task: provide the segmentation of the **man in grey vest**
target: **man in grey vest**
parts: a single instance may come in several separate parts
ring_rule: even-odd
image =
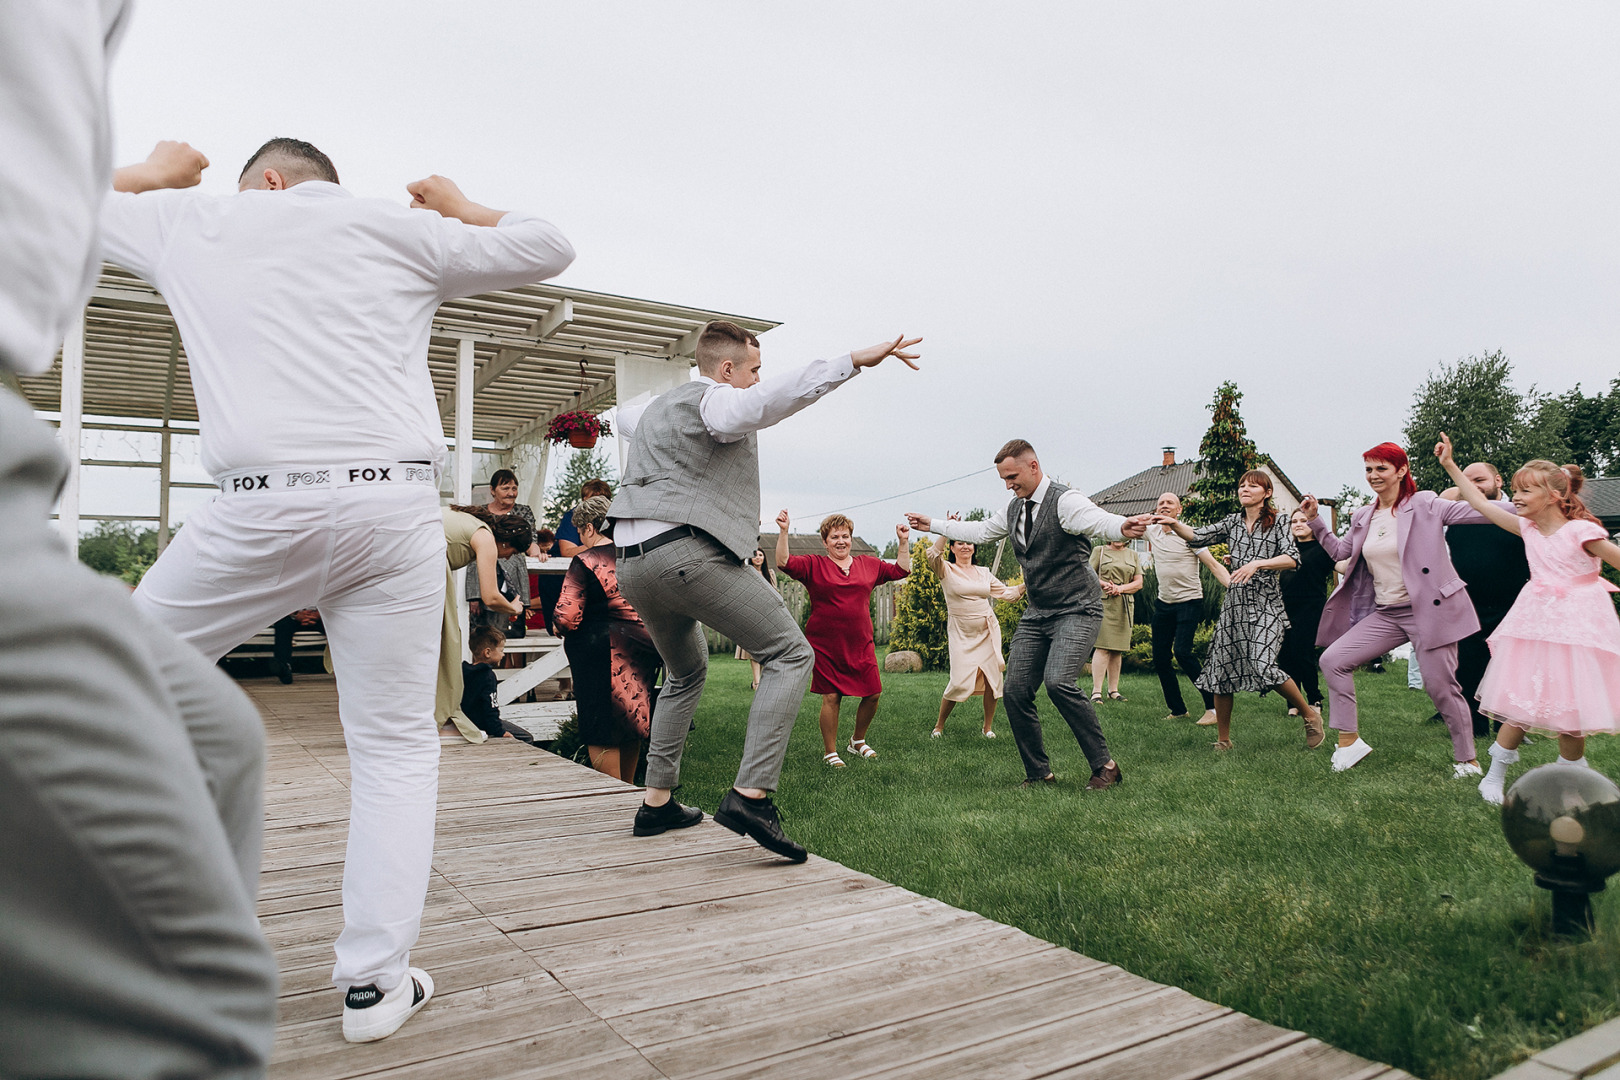
[[[818,362],[770,384],[759,383],[760,355],[755,336],[733,322],[715,321],[704,327],[696,347],[697,378],[658,397],[643,409],[621,408],[617,427],[630,446],[623,480],[611,507],[621,593],[641,616],[665,663],[666,675],[651,721],[645,800],[635,818],[634,835],[649,836],[699,823],[703,813],[672,800],[685,741],[706,679],[708,651],[701,624],[710,626],[749,652],[762,665],[760,683],[751,708],[738,778],[714,814],[717,822],[798,863],[808,852],[784,834],[770,795],[777,785],[790,733],[812,675],[814,654],[779,594],[758,572],[745,565],[758,544],[760,497],[756,432],[782,421],[891,355],[916,368],[910,348],[922,339],[904,337]]]
[[[1028,602],[1010,649],[1004,697],[1012,731],[1026,770],[1026,788],[1057,782],[1044,749],[1034,695],[1044,680],[1051,699],[1075,735],[1092,769],[1087,789],[1102,790],[1122,782],[1122,771],[1111,757],[1095,711],[1077,684],[1083,667],[1091,655],[1102,616],[1101,584],[1089,565],[1090,537],[1117,540],[1144,536],[1148,515],[1126,518],[1102,510],[1083,495],[1045,477],[1030,442],[1014,438],[995,455],[996,469],[1014,495],[1007,509],[979,522],[945,520],[908,512],[911,527],[982,545],[1012,534],[1014,552],[1024,573]]]

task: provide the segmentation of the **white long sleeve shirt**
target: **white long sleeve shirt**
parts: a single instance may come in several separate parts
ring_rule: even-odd
[[[785,376],[740,389],[699,374],[693,380],[710,384],[700,400],[700,414],[710,435],[719,442],[735,442],[752,433],[768,428],[809,406],[859,373],[849,353],[830,360],[817,360]],[[632,546],[675,527],[678,523],[646,518],[618,519],[614,531],[614,542],[620,546]],[[621,439],[632,439],[641,416],[653,399],[621,406],[616,414],[615,433]]]
[[[1060,525],[1067,532],[1074,535],[1084,534],[1104,540],[1123,540],[1126,517],[1105,511],[1081,493],[1071,488],[1065,491],[1058,497],[1057,514]],[[978,544],[993,542],[1010,534],[1005,508],[997,511],[985,520],[974,522],[948,520],[938,517],[931,518],[931,532],[953,539]],[[1029,500],[1035,504],[1037,517],[1050,489],[1051,479],[1044,477]],[[1020,539],[1023,526],[1019,521]]]
[[[336,184],[309,180],[282,191],[252,190],[223,198],[191,190],[108,194],[100,215],[107,258],[145,278],[163,294],[181,330],[201,422],[202,465],[212,474],[256,466],[336,464],[355,460],[444,462],[443,428],[426,360],[433,315],[444,300],[551,278],[571,263],[574,250],[553,225],[529,214],[508,212],[495,227],[478,227],[376,198],[357,198]]]

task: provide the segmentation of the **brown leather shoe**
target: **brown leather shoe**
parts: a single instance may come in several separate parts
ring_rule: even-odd
[[[1106,766],[1091,778],[1087,785],[1087,790],[1103,790],[1122,783],[1122,771],[1116,763],[1110,766]]]

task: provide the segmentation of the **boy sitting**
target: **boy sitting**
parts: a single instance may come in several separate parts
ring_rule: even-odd
[[[462,712],[479,728],[492,738],[511,737],[522,730],[505,724],[500,717],[498,699],[498,680],[493,670],[504,658],[506,636],[501,631],[487,625],[474,628],[469,635],[469,647],[474,662],[463,661],[464,688],[461,703]]]

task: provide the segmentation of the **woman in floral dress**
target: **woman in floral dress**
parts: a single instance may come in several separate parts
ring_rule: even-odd
[[[1306,747],[1314,749],[1325,739],[1321,716],[1277,662],[1288,623],[1277,572],[1298,567],[1298,551],[1287,522],[1279,522],[1271,499],[1272,481],[1266,472],[1251,469],[1239,480],[1238,497],[1243,510],[1215,523],[1193,529],[1176,518],[1157,516],[1153,522],[1171,528],[1193,548],[1224,542],[1230,546],[1230,580],[1204,669],[1194,685],[1214,695],[1218,738],[1214,746],[1218,750],[1231,750],[1230,723],[1234,694],[1275,689],[1304,717]]]

